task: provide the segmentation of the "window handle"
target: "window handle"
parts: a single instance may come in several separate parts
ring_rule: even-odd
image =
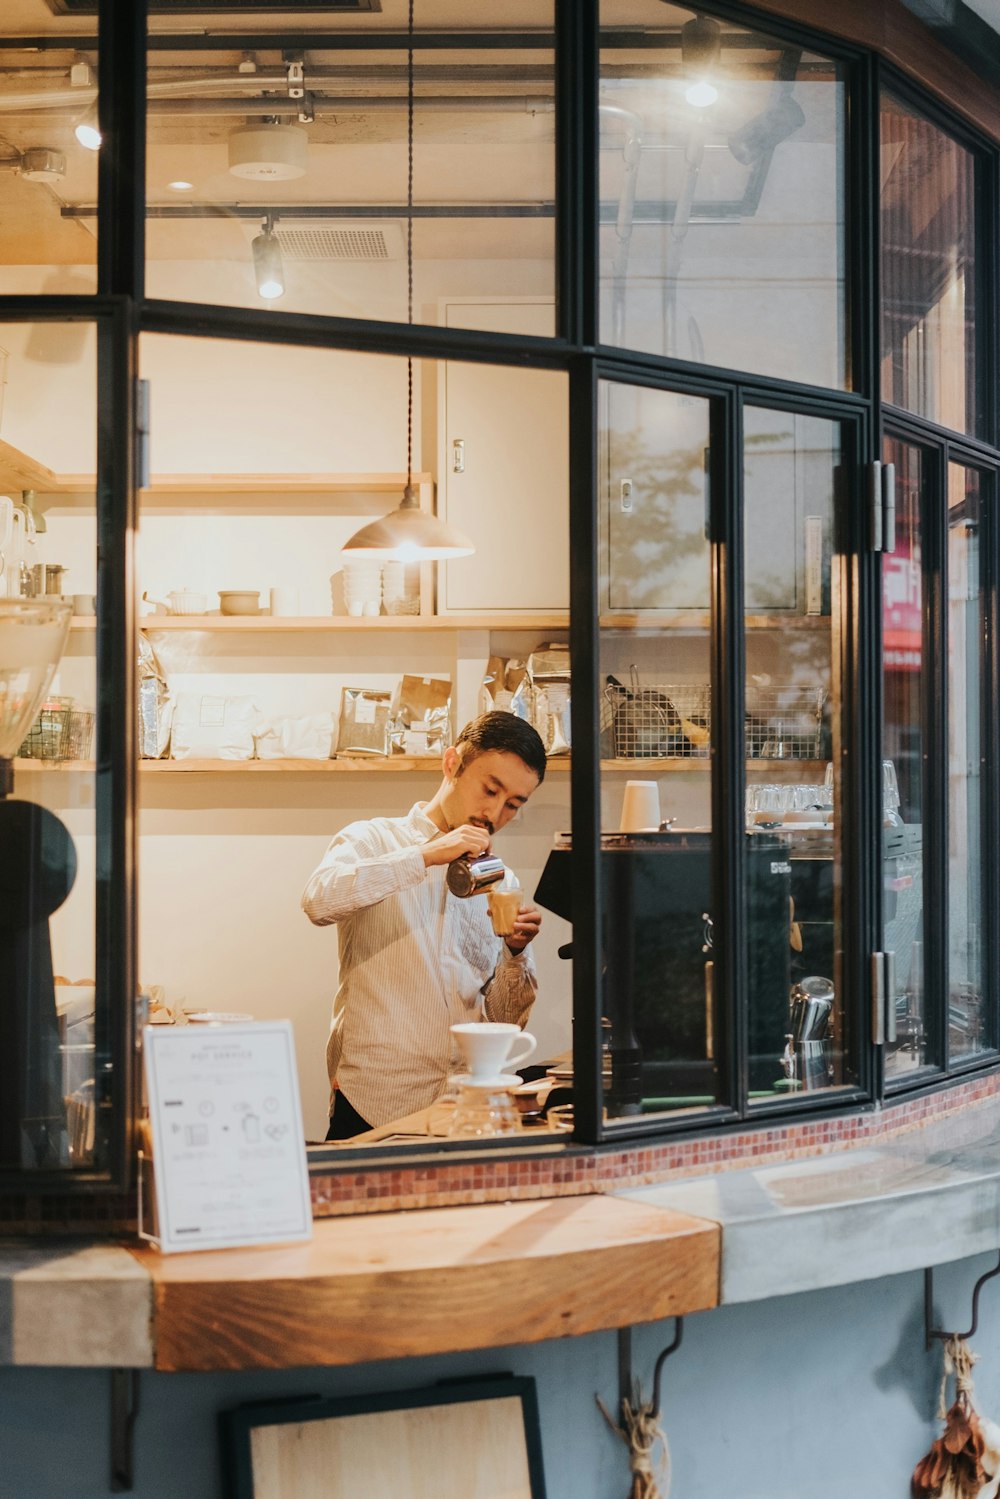
[[[869,518],[869,546],[874,553],[883,550],[883,511],[882,488],[882,463],[875,459],[868,465],[867,482],[867,498]]]
[[[880,1046],[885,1044],[885,992],[883,954],[879,952],[872,952],[870,963],[871,989],[871,1040],[874,1045]]]
[[[867,498],[869,521],[869,543],[872,551],[890,553],[895,550],[896,509],[895,492],[895,465],[890,463],[884,464],[876,460],[868,466],[867,483]]]
[[[871,976],[871,1035],[872,1043],[879,1046],[896,1041],[895,990],[895,953],[878,951],[871,954],[870,972]]]
[[[882,466],[882,549],[887,554],[895,551],[896,535],[895,464],[887,463]]]

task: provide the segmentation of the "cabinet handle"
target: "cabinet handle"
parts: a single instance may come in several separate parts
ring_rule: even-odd
[[[453,450],[452,465],[452,473],[464,473],[465,469],[465,447],[464,440],[460,439],[454,439],[452,446]]]
[[[707,1060],[714,1060],[713,994],[714,972],[714,961],[710,960],[705,963],[705,1051]]]

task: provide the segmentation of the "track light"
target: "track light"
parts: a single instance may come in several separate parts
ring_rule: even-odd
[[[719,96],[719,91],[715,86],[706,80],[699,80],[688,87],[685,94],[686,102],[694,107],[703,108],[708,107],[715,103]]]
[[[282,260],[280,246],[274,234],[274,216],[268,213],[263,222],[261,234],[252,240],[252,249],[257,289],[262,298],[272,300],[282,296],[285,290]]]
[[[747,166],[753,165],[799,129],[805,122],[804,111],[790,93],[786,93],[762,112],[753,118],[728,138],[729,149],[738,162]]]
[[[89,150],[96,151],[100,148],[102,140],[98,124],[97,109],[95,104],[85,114],[76,126],[74,132],[76,138],[80,145]]]
[[[692,80],[685,93],[686,102],[695,107],[704,108],[716,102],[719,96],[717,87],[710,81],[710,77],[717,69],[721,53],[721,28],[718,22],[707,17],[699,16],[687,22],[681,29],[681,51],[682,65],[685,76]]]

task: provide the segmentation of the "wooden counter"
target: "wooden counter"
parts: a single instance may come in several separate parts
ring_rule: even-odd
[[[596,1195],[380,1214],[315,1222],[313,1240],[306,1245],[162,1256],[154,1250],[131,1250],[150,1276],[153,1289],[154,1367],[166,1372],[354,1364],[381,1359],[543,1341],[709,1309],[719,1304],[720,1230],[714,1222],[613,1197]]]

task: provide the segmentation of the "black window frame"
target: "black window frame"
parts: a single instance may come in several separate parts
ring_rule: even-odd
[[[843,67],[846,89],[844,148],[849,389],[835,391],[621,349],[598,341],[598,158],[599,0],[555,0],[557,332],[549,339],[164,301],[144,295],[146,49],[179,41],[148,30],[145,0],[99,0],[102,149],[98,181],[98,283],[94,297],[0,297],[0,318],[84,318],[100,326],[98,503],[105,604],[98,631],[104,757],[98,777],[115,892],[101,909],[98,973],[113,1001],[112,1153],[106,1173],[0,1173],[0,1192],[119,1190],[131,1180],[135,1112],[135,765],[131,703],[135,638],[132,572],[136,493],[136,375],[138,338],[145,331],[486,362],[563,371],[569,378],[573,725],[574,927],[585,936],[574,941],[574,1066],[579,1079],[575,1141],[585,1146],[676,1133],[692,1134],[845,1112],[929,1091],[1000,1066],[998,1052],[908,1080],[885,1080],[881,1048],[865,1040],[871,1007],[870,958],[882,930],[879,848],[881,731],[881,602],[879,557],[866,542],[864,467],[879,458],[883,433],[895,433],[934,452],[988,473],[992,487],[983,563],[989,575],[984,693],[987,762],[995,768],[1000,747],[1000,625],[997,496],[1000,420],[994,389],[1000,358],[998,274],[988,249],[1000,238],[1000,146],[874,50],[748,5],[709,0],[700,11],[828,56]],[[835,1097],[749,1108],[742,1071],[746,1045],[745,975],[722,963],[723,1054],[729,1103],[692,1120],[603,1124],[600,1093],[599,814],[597,559],[597,386],[602,378],[706,394],[712,407],[713,591],[712,677],[720,706],[711,810],[720,850],[714,878],[718,909],[728,910],[736,951],[742,938],[742,625],[733,604],[740,596],[741,461],[739,456],[742,403],[784,406],[842,422],[857,469],[848,516],[854,604],[838,647],[845,663],[845,746],[854,766],[845,784],[845,858],[853,861],[855,893],[845,954],[858,1063],[858,1086]],[[977,154],[977,380],[985,407],[981,437],[952,432],[879,402],[878,126],[882,85],[942,126]],[[1000,1008],[1000,876],[987,862],[989,997],[996,1027]],[[983,846],[994,849],[1000,838],[1000,792],[988,776]],[[321,1165],[377,1166],[389,1151],[317,1152]]]

